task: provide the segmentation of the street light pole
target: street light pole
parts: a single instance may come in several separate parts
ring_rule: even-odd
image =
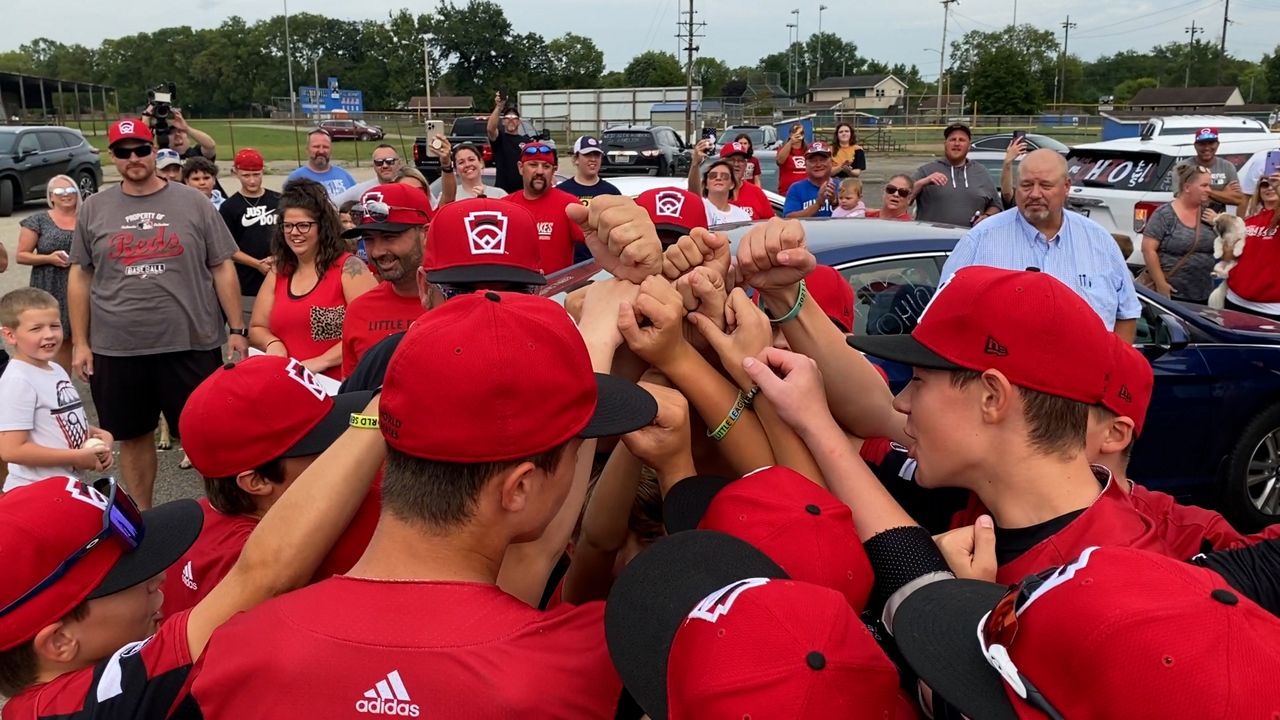
[[[793,23],[787,23],[788,33],[788,47],[787,52],[788,56],[787,60],[788,62],[787,72],[788,88],[790,95],[794,98],[795,94],[794,79],[795,45],[793,38],[793,30],[797,26]]]
[[[291,121],[296,120],[295,113],[296,100],[294,83],[292,73],[291,46],[289,30],[289,15],[287,7],[287,0],[283,0],[286,48],[286,58],[290,100],[290,117]]]
[[[796,37],[795,62],[793,68],[793,88],[794,86],[793,96],[798,88],[798,77],[799,63],[801,58],[800,54],[800,50],[802,43],[799,22],[799,8],[791,10],[794,17]]]
[[[321,104],[321,92],[318,77],[318,59],[319,53],[317,52],[313,59],[313,63],[315,87],[315,95],[313,99],[317,116],[319,115]]]
[[[820,4],[818,10],[818,39],[817,52],[816,69],[815,73],[817,82],[821,82],[822,78],[821,74],[822,44],[822,12],[829,8],[824,4]]]
[[[426,121],[430,122],[432,114],[432,109],[431,88],[429,62],[429,41],[434,36],[430,33],[422,34],[424,55],[424,75],[426,94]]]

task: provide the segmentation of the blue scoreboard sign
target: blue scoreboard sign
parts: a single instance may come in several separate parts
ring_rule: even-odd
[[[318,113],[332,113],[336,111],[342,111],[353,114],[363,113],[363,91],[339,89],[337,77],[329,77],[327,87],[321,88],[310,86],[303,86],[299,88],[299,100],[303,112],[308,115],[314,115]]]

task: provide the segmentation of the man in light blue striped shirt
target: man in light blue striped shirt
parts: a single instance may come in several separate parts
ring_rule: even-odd
[[[1065,159],[1054,150],[1042,149],[1028,154],[1021,163],[1019,182],[1015,191],[1017,208],[1004,211],[986,220],[965,234],[945,264],[942,274],[944,281],[962,267],[980,265],[1016,270],[1034,267],[1055,277],[1071,288],[1091,305],[1109,329],[1130,342],[1136,337],[1136,320],[1141,311],[1130,271],[1115,241],[1102,226],[1077,213],[1063,210],[1070,187]]]

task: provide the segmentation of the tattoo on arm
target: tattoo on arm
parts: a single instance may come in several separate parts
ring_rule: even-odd
[[[345,261],[343,268],[344,274],[352,277],[356,277],[362,274],[369,272],[365,264],[357,256],[352,256]]]

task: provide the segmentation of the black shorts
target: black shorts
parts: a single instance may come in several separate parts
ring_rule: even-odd
[[[122,357],[94,354],[90,387],[101,427],[109,432],[118,440],[130,440],[154,432],[158,425],[158,419],[162,412],[174,437],[179,435],[179,418],[189,396],[198,385],[222,364],[221,350],[217,348],[205,351],[187,351]]]

